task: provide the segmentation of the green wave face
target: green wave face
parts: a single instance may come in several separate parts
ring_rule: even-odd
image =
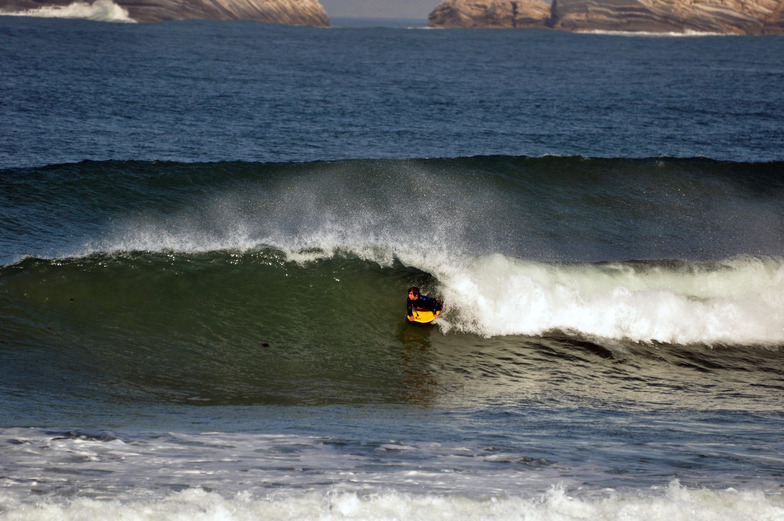
[[[301,264],[286,260],[280,251],[266,250],[253,253],[161,254],[136,254],[92,257],[62,261],[30,260],[3,270],[0,284],[7,342],[29,350],[25,356],[64,357],[75,371],[86,365],[97,380],[127,394],[163,394],[168,400],[213,403],[288,403],[378,401],[399,400],[399,374],[394,370],[402,337],[430,334],[405,323],[405,290],[411,280],[428,280],[427,274],[400,266],[387,268],[353,258],[338,257]]]

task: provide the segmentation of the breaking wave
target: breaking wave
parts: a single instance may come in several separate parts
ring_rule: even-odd
[[[51,18],[82,19],[105,22],[136,23],[136,21],[130,17],[128,11],[124,8],[110,0],[96,0],[92,3],[82,2],[76,2],[63,6],[46,6],[35,9],[11,12],[9,11],[0,11],[0,15]]]

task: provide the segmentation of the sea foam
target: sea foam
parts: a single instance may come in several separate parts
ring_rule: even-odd
[[[5,519],[34,521],[46,519],[124,519],[247,520],[263,519],[271,521],[294,520],[434,520],[520,520],[533,521],[599,519],[605,520],[734,521],[777,519],[784,515],[784,503],[780,496],[768,496],[761,492],[694,490],[682,486],[676,481],[662,490],[647,494],[621,494],[610,492],[600,497],[584,498],[573,496],[560,487],[554,487],[540,497],[531,498],[511,497],[493,497],[474,499],[459,496],[421,495],[400,494],[393,491],[377,494],[363,495],[355,493],[308,493],[276,499],[274,495],[260,500],[242,492],[233,498],[224,498],[220,494],[199,489],[191,489],[175,493],[161,500],[139,500],[126,502],[80,498],[62,503],[41,501],[34,504],[22,503],[7,497],[0,497],[0,505]]]
[[[35,9],[16,12],[0,12],[0,15],[21,16],[49,18],[85,19],[87,20],[109,22],[136,23],[136,21],[130,17],[128,11],[111,0],[96,0],[92,3],[82,2],[74,2],[66,6],[46,6]]]

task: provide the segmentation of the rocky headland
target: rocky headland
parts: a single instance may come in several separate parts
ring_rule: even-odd
[[[330,22],[325,10],[318,0],[113,0],[116,4],[128,12],[128,16],[138,22],[159,22],[169,20],[207,19],[228,20],[248,20],[289,25],[318,26],[329,26]],[[23,12],[48,7],[65,7],[79,0],[0,0],[0,11],[9,12]],[[83,3],[93,3],[88,0]]]
[[[547,27],[569,31],[608,31],[670,33],[686,33],[690,32],[732,34],[784,34],[784,1],[780,0],[555,0],[549,5],[540,0],[444,0],[430,13],[429,22],[430,27]],[[527,20],[519,25],[515,20],[521,18]],[[542,3],[546,8],[546,13],[542,12]]]
[[[545,27],[545,23],[551,17],[551,6],[542,0],[444,0],[429,14],[428,23],[429,27],[462,28],[522,28]]]
[[[780,0],[553,0],[551,26],[571,31],[588,30],[599,30],[645,32],[700,32],[730,34],[754,34],[781,33],[784,28],[784,3]]]

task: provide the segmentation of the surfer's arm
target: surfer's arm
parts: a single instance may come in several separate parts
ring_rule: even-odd
[[[433,313],[435,313],[439,308],[438,303],[434,298],[422,295],[420,295],[420,300],[421,300],[428,305],[426,306],[432,308]]]

